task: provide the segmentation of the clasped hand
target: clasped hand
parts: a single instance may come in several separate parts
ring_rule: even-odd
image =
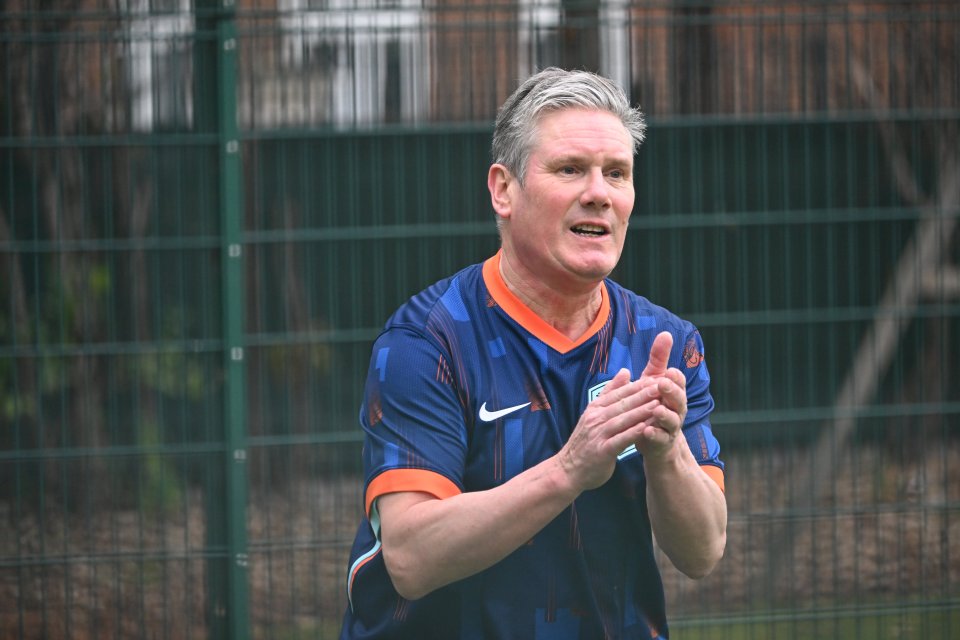
[[[559,453],[560,461],[575,483],[584,490],[595,488],[606,482],[614,471],[618,454],[633,444],[647,461],[670,458],[679,454],[676,448],[682,444],[681,431],[687,410],[686,379],[680,370],[667,367],[674,337],[668,332],[661,332],[654,340],[647,365],[639,378],[631,382],[629,370],[621,369],[605,387],[599,397],[588,405],[565,446]]]

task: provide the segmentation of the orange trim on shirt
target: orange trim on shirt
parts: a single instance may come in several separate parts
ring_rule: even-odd
[[[538,339],[560,353],[566,353],[587,341],[601,329],[607,321],[610,309],[607,289],[604,282],[600,282],[601,294],[601,304],[597,317],[585,333],[576,340],[571,340],[541,318],[512,293],[502,278],[499,267],[502,250],[485,262],[483,268],[483,278],[492,298],[507,314]]]
[[[369,516],[372,503],[375,499],[388,493],[411,491],[428,493],[439,499],[447,498],[461,493],[460,489],[450,480],[437,472],[423,469],[390,469],[380,474],[372,480],[366,490],[365,501],[365,509]]]
[[[701,469],[718,485],[721,491],[725,492],[724,471],[717,466],[704,464],[706,465],[701,465]]]

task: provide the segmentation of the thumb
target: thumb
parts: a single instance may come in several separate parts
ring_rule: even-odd
[[[649,360],[641,376],[663,376],[666,372],[670,354],[673,344],[673,338],[671,333],[665,331],[658,334],[655,338],[650,350]]]

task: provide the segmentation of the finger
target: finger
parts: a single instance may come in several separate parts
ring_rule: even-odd
[[[626,368],[621,368],[615,375],[601,393],[607,393],[612,388],[616,388],[624,386],[630,383],[630,371]]]
[[[658,385],[659,397],[664,407],[671,412],[678,416],[680,424],[684,421],[687,409],[687,401],[685,389],[682,383],[678,384],[671,378],[666,376],[658,380]]]
[[[682,371],[676,368],[668,368],[665,374],[665,377],[674,382],[676,385],[685,390],[687,381],[685,376]]]
[[[657,390],[659,397],[666,399],[671,406],[676,407],[685,403],[686,395],[685,385],[683,381],[679,382],[668,375],[657,379]]]
[[[634,425],[629,428],[615,434],[607,440],[608,452],[613,455],[619,454],[632,445],[636,445],[644,439],[644,432],[650,428],[648,424],[643,423]]]
[[[630,384],[630,371],[625,368],[621,368],[609,382],[604,387],[601,391],[597,399],[600,403],[600,405],[605,406],[623,397],[623,394],[615,394],[616,391]]]
[[[655,338],[650,350],[648,362],[641,376],[661,376],[666,373],[668,361],[673,344],[673,336],[668,332],[665,331],[658,334]]]
[[[655,394],[656,389],[652,388],[634,393],[628,393],[625,397],[608,396],[608,405],[600,407],[600,399],[590,404],[583,416],[592,410],[596,411],[586,420],[586,424],[591,425],[589,429],[598,437],[602,439],[621,438],[624,433],[658,421],[655,412],[662,404]]]
[[[670,447],[673,437],[670,433],[657,426],[651,425],[647,425],[640,431],[640,437],[636,440],[636,444],[642,455],[646,457],[654,454],[659,451],[664,451]]]
[[[683,423],[683,412],[671,408],[665,404],[661,404],[658,408],[654,409],[652,419],[650,423],[654,426],[669,434],[673,434],[678,432],[682,429]]]
[[[684,422],[685,408],[679,412],[662,402],[650,410],[650,414],[644,423],[647,427],[645,432],[649,435],[661,434],[671,439],[682,431]]]

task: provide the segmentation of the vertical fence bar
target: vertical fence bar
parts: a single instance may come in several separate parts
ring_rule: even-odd
[[[217,89],[219,138],[221,239],[223,278],[222,304],[225,357],[225,421],[226,539],[228,558],[226,574],[227,584],[226,636],[232,640],[244,640],[248,637],[247,558],[246,526],[247,472],[245,388],[246,378],[243,338],[243,318],[244,314],[241,181],[240,149],[237,120],[237,48],[236,27],[231,10],[217,25],[218,75]],[[225,5],[233,2],[224,0]]]
[[[220,305],[224,379],[223,402],[222,464],[214,466],[207,485],[206,506],[207,545],[211,552],[207,567],[207,621],[210,639],[246,640],[249,636],[249,621],[246,514],[247,492],[247,419],[245,402],[246,372],[243,332],[244,328],[241,162],[237,112],[237,43],[234,0],[198,0],[198,22],[201,39],[197,49],[197,124],[199,131],[216,133],[217,149],[214,157],[217,169],[222,284]]]

